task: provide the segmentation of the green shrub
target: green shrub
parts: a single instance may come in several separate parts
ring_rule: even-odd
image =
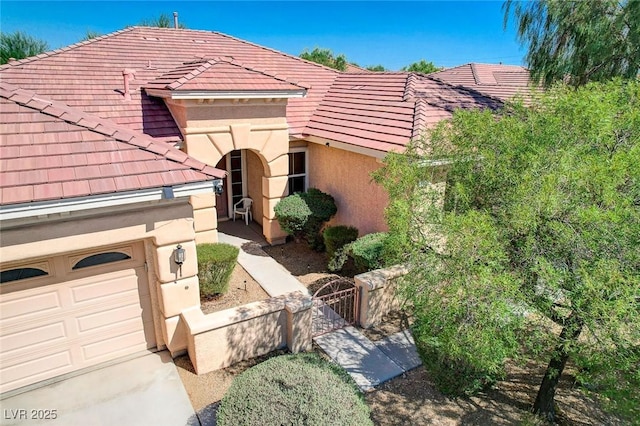
[[[276,205],[274,209],[276,218],[282,229],[289,234],[295,237],[297,240],[303,237],[304,233],[305,227],[312,213],[306,202],[303,198],[301,193],[296,193],[280,200]]]
[[[504,378],[504,372],[490,372],[475,368],[468,362],[463,359],[451,359],[439,346],[437,339],[420,339],[416,338],[418,352],[425,368],[429,372],[429,376],[433,381],[439,391],[446,395],[455,397],[464,395],[469,396],[489,387],[499,380]]]
[[[307,192],[293,194],[279,201],[274,208],[275,216],[283,230],[294,237],[297,241],[303,238],[306,239],[310,246],[316,250],[320,251],[324,250],[324,243],[320,231],[324,223],[330,219],[337,211],[333,197],[315,188],[309,188]]]
[[[215,244],[201,244],[197,246],[198,270],[198,275],[200,286],[200,292],[202,297],[210,297],[216,294],[223,294],[227,292],[230,278],[237,261],[239,250],[237,247],[223,243]]]
[[[364,271],[374,270],[384,266],[383,251],[384,243],[387,237],[387,233],[372,233],[364,236],[351,243],[350,248],[351,255],[355,262],[357,268]]]
[[[340,367],[327,361],[312,353],[285,355],[270,359],[247,370],[235,378],[231,386],[223,398],[217,412],[217,422],[218,426],[241,425],[351,425],[356,426],[373,424],[370,418],[370,412],[361,393],[349,375]]]
[[[332,258],[337,250],[356,240],[358,236],[358,229],[354,227],[340,225],[338,226],[331,226],[326,228],[323,232],[323,236],[324,242],[329,258]]]
[[[331,258],[328,266],[329,270],[335,271],[341,270],[349,257],[353,258],[357,269],[364,272],[384,267],[385,265],[383,254],[384,243],[387,238],[388,233],[373,233],[365,235],[337,250]]]

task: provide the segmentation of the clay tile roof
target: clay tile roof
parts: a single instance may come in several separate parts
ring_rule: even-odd
[[[527,95],[533,86],[531,85],[529,72],[525,67],[511,65],[470,63],[429,74],[432,77],[456,86],[460,86],[475,90],[486,95],[503,100],[504,101],[512,98],[517,95]]]
[[[35,57],[13,62],[0,66],[0,73],[2,81],[33,91],[46,98],[56,100],[154,137],[181,138],[181,133],[162,99],[148,95],[140,88],[188,63],[218,58],[237,63],[248,69],[294,84],[309,88],[305,97],[288,99],[287,118],[291,135],[299,135],[339,72],[308,61],[216,32],[181,29],[145,27],[131,27],[126,29]],[[125,68],[136,70],[131,86],[131,101],[125,101],[123,94],[124,83],[122,72]]]
[[[189,91],[256,91],[299,90],[308,88],[297,83],[291,82],[286,79],[244,65],[230,58],[217,58],[206,61],[196,61],[189,62],[170,71],[147,84],[143,86],[148,89],[168,89],[174,91],[184,90]]]
[[[182,184],[214,180],[225,176],[223,172],[196,160],[168,144],[81,111],[57,101],[48,100],[33,93],[2,82],[0,86],[0,107],[2,111],[0,125],[0,205],[23,203],[160,187],[170,184]],[[166,175],[150,173],[149,170],[161,170]]]
[[[428,76],[415,73],[387,73],[351,74],[343,74],[338,77],[311,119],[305,131],[307,135],[333,140],[384,152],[395,151],[402,151],[410,140],[419,136],[423,130],[443,119],[451,118],[454,109],[485,108],[497,109],[503,104],[500,100],[488,97],[469,89],[455,87]]]

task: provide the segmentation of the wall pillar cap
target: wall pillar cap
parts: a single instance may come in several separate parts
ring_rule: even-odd
[[[371,271],[357,275],[354,277],[356,285],[360,287],[366,286],[371,292],[386,285],[387,281],[408,274],[408,268],[404,265],[395,265],[390,267]]]
[[[296,291],[284,295],[285,301],[285,309],[291,313],[295,313],[312,308],[313,301],[311,296],[300,291]]]

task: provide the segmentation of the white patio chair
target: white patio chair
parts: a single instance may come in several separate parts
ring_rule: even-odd
[[[251,207],[253,202],[251,198],[242,198],[241,200],[234,204],[233,209],[233,219],[235,222],[236,215],[240,215],[244,217],[246,225],[249,225],[249,221],[252,220],[252,216]]]

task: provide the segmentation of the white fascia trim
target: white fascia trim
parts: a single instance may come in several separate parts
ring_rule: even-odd
[[[329,146],[340,149],[368,156],[378,159],[382,159],[389,153],[387,152],[373,149],[354,145],[327,139],[320,138],[313,136],[308,136],[303,139],[310,142],[318,144],[325,145],[329,144]]]
[[[301,89],[299,90],[281,90],[259,91],[183,91],[171,92],[171,99],[183,99],[187,100],[200,99],[268,99],[301,98],[306,95],[306,90]]]
[[[0,206],[0,221],[69,212],[140,203],[165,199],[171,199],[165,195],[168,187],[172,190],[173,198],[179,198],[208,193],[213,193],[215,184],[221,182],[220,178],[215,180],[141,190],[88,196],[65,199]]]

